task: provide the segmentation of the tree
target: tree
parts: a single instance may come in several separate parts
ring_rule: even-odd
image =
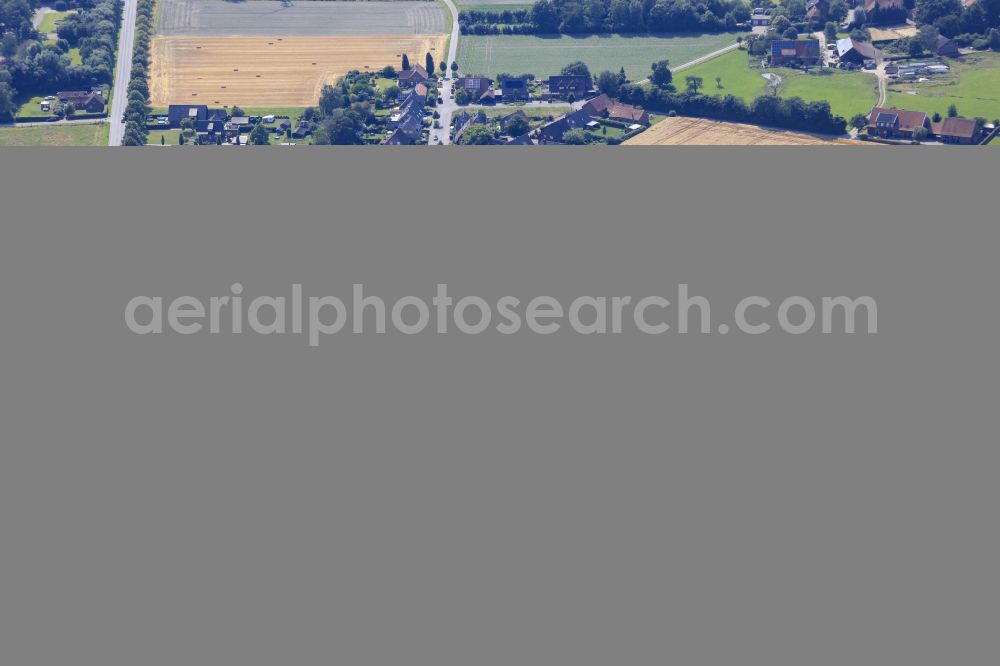
[[[669,67],[669,60],[664,59],[653,63],[651,67],[651,72],[650,79],[653,84],[659,88],[666,88],[672,85],[672,73]]]
[[[63,112],[66,118],[70,118],[74,116],[76,112],[76,106],[72,103],[66,103],[63,108]]]
[[[563,143],[571,145],[586,145],[591,143],[592,138],[589,132],[581,128],[577,128],[566,131],[563,135],[562,140]]]
[[[442,60],[439,64],[439,68],[442,73],[445,73],[447,70],[447,64],[443,61]]]
[[[790,26],[783,34],[783,38],[790,40],[794,40],[798,38],[798,30],[794,26]]]
[[[697,94],[699,90],[703,85],[703,81],[702,77],[694,76],[686,76],[685,79],[687,91],[691,93]]]
[[[850,122],[851,126],[860,131],[868,126],[868,117],[862,114],[857,114],[853,116]]]
[[[435,62],[432,54],[429,51],[425,56],[425,67],[429,75],[433,75],[436,69],[435,66]]]
[[[17,110],[17,105],[14,101],[15,96],[15,92],[6,82],[0,82],[0,120],[7,121],[12,121]]]
[[[715,78],[717,89],[721,89],[723,88],[722,83],[722,79],[720,75],[717,75]]]
[[[922,25],[919,30],[917,37],[925,51],[932,52],[936,51],[938,38],[940,33],[936,27],[932,25]]]
[[[409,59],[407,54],[403,53],[402,55],[401,70],[405,72],[411,69]]]
[[[382,94],[383,98],[386,102],[391,103],[395,102],[399,97],[401,90],[398,85],[390,85],[384,89]]]
[[[452,62],[450,66],[450,68],[453,73],[457,73],[459,68],[458,63],[456,62]]]
[[[989,32],[987,38],[989,46],[992,50],[996,51],[1000,51],[1000,31],[996,28],[992,28]]]
[[[778,34],[782,34],[790,27],[791,23],[787,16],[781,15],[777,15],[771,22],[771,30]]]
[[[953,103],[949,105],[947,113],[949,118],[954,118],[958,116],[957,106]]]
[[[825,37],[828,43],[832,43],[836,41],[838,33],[838,28],[837,24],[831,21],[826,23],[824,31]]]
[[[246,115],[241,107],[234,105],[231,110],[230,113],[231,116],[244,116]]]
[[[539,0],[532,5],[531,16],[531,21],[537,32],[544,34],[556,33],[559,31],[560,19],[558,11],[554,3],[549,0]]]
[[[937,123],[941,122],[942,118],[941,114],[938,112],[934,112],[934,113],[932,117],[932,122]]]
[[[587,65],[581,61],[577,61],[569,64],[562,68],[561,75],[566,76],[585,76],[592,79],[590,71]]]
[[[469,92],[464,88],[459,88],[455,93],[454,98],[456,105],[467,105],[471,100],[471,96]]]
[[[917,141],[922,141],[928,138],[929,133],[926,127],[920,127],[913,131],[913,139]]]
[[[266,128],[262,122],[258,122],[251,131],[249,136],[249,140],[252,145],[268,145],[270,142],[269,134]]]
[[[606,70],[598,74],[596,82],[597,89],[601,92],[613,98],[617,98],[620,85],[618,76],[612,72]]]
[[[520,116],[515,116],[507,122],[505,129],[507,134],[514,137],[519,137],[529,132],[530,126],[528,120]]]
[[[484,124],[474,124],[466,129],[462,134],[461,141],[461,145],[490,145],[493,141],[495,137],[491,126]]]

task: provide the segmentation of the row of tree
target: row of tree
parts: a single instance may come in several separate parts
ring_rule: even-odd
[[[704,0],[697,2],[686,0],[537,0],[530,10],[469,10],[459,13],[459,23],[463,34],[558,34],[676,32],[718,32],[736,29],[738,24],[750,20],[751,6],[743,0]]]
[[[133,46],[131,77],[127,89],[127,102],[125,114],[126,121],[122,145],[131,146],[146,145],[148,133],[146,126],[146,119],[149,112],[149,86],[148,77],[150,40],[153,29],[153,15],[155,7],[155,0],[138,0],[134,48]],[[112,122],[120,120],[113,117]]]

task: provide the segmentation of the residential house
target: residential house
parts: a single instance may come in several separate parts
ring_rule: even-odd
[[[194,123],[206,120],[216,120],[225,121],[228,116],[224,109],[210,109],[204,105],[170,105],[168,108],[168,122],[170,127],[175,128],[179,128],[183,120],[189,119]]]
[[[105,107],[105,101],[102,88],[96,87],[86,91],[61,91],[56,93],[56,97],[62,105],[72,104],[77,111],[88,113],[100,113],[104,111]]]
[[[636,125],[640,125],[648,127],[651,123],[649,114],[641,107],[631,105],[619,102],[615,102],[607,108],[607,119],[624,123],[629,126]]]
[[[520,118],[526,121],[530,121],[528,115],[522,110],[518,110],[505,116],[500,119],[500,126],[501,130],[506,130],[508,125],[512,120],[516,118]]]
[[[314,127],[313,122],[301,120],[291,135],[294,139],[304,139],[313,133]]]
[[[528,81],[523,78],[508,78],[501,81],[500,87],[502,98],[505,103],[509,103],[513,101],[524,101],[530,99],[530,90]]]
[[[455,115],[453,119],[455,130],[455,134],[453,139],[454,143],[461,143],[462,136],[467,129],[472,126],[478,124],[484,124],[488,123],[488,119],[485,113],[481,110],[474,113],[462,112]]]
[[[561,143],[566,132],[572,129],[586,129],[589,123],[592,121],[590,115],[582,109],[566,115],[542,126],[539,131],[539,143]]]
[[[767,10],[763,8],[754,8],[750,19],[751,27],[756,28],[765,28],[769,26],[771,21],[771,18],[768,14]]]
[[[588,101],[583,108],[591,117],[606,117],[609,108],[615,102],[606,94],[602,93]]]
[[[811,21],[818,21],[822,20],[826,17],[830,7],[830,0],[806,0],[806,18]]]
[[[430,80],[430,76],[426,69],[420,65],[416,65],[410,69],[398,74],[398,84],[401,89],[406,89],[411,88],[419,84],[425,84]]]
[[[978,121],[959,117],[947,117],[938,122],[931,122],[931,132],[941,143],[963,145],[971,145],[977,142],[982,131],[982,127]]]
[[[464,89],[470,96],[470,98],[476,102],[491,103],[493,100],[493,93],[492,88],[493,80],[487,77],[480,76],[458,77],[455,82],[455,90]]]
[[[548,80],[548,88],[550,96],[565,99],[572,95],[577,99],[582,99],[591,91],[592,81],[589,76],[570,76],[560,75],[558,76],[550,76]]]
[[[860,42],[851,38],[837,39],[836,46],[839,59],[843,62],[852,62],[857,64],[861,64],[867,60],[874,60],[876,57],[875,47],[869,42]]]
[[[867,129],[868,135],[889,139],[912,139],[916,131],[923,127],[930,134],[931,128],[930,120],[925,112],[913,111],[891,108],[875,107],[870,111]]]
[[[505,145],[517,146],[521,146],[528,145],[528,146],[535,145],[529,134],[525,134],[515,138],[510,139]]]
[[[817,66],[822,64],[823,57],[820,51],[820,46],[818,40],[777,40],[772,43],[770,63],[774,66]]]

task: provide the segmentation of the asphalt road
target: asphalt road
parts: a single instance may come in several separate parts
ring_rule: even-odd
[[[127,86],[130,79],[137,10],[137,0],[123,0],[124,6],[120,36],[109,120],[110,124],[109,146],[121,146],[123,137],[124,125],[121,121],[127,102]]]
[[[449,68],[446,75],[448,80],[444,81],[442,87],[437,92],[443,99],[443,103],[435,107],[440,116],[440,128],[432,128],[429,139],[430,145],[447,145],[450,141],[450,128],[453,114],[457,107],[452,97],[455,73],[450,71],[450,64],[456,61],[460,32],[458,18],[458,9],[452,0],[442,0],[452,15],[452,30],[446,62]]]

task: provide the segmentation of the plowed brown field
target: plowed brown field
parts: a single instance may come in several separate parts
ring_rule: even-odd
[[[668,117],[644,132],[626,141],[624,145],[826,145],[850,145],[847,141],[825,139],[807,134],[763,128],[757,126],[686,117]]]
[[[388,35],[384,36],[249,37],[245,36],[177,36],[153,38],[151,49],[150,96],[153,107],[188,103],[234,105],[261,107],[296,107],[316,105],[322,85],[332,82],[350,70],[376,71],[389,64],[399,68],[402,53],[407,53],[412,61],[422,63],[424,53],[431,52],[437,59],[444,49],[446,35]]]

